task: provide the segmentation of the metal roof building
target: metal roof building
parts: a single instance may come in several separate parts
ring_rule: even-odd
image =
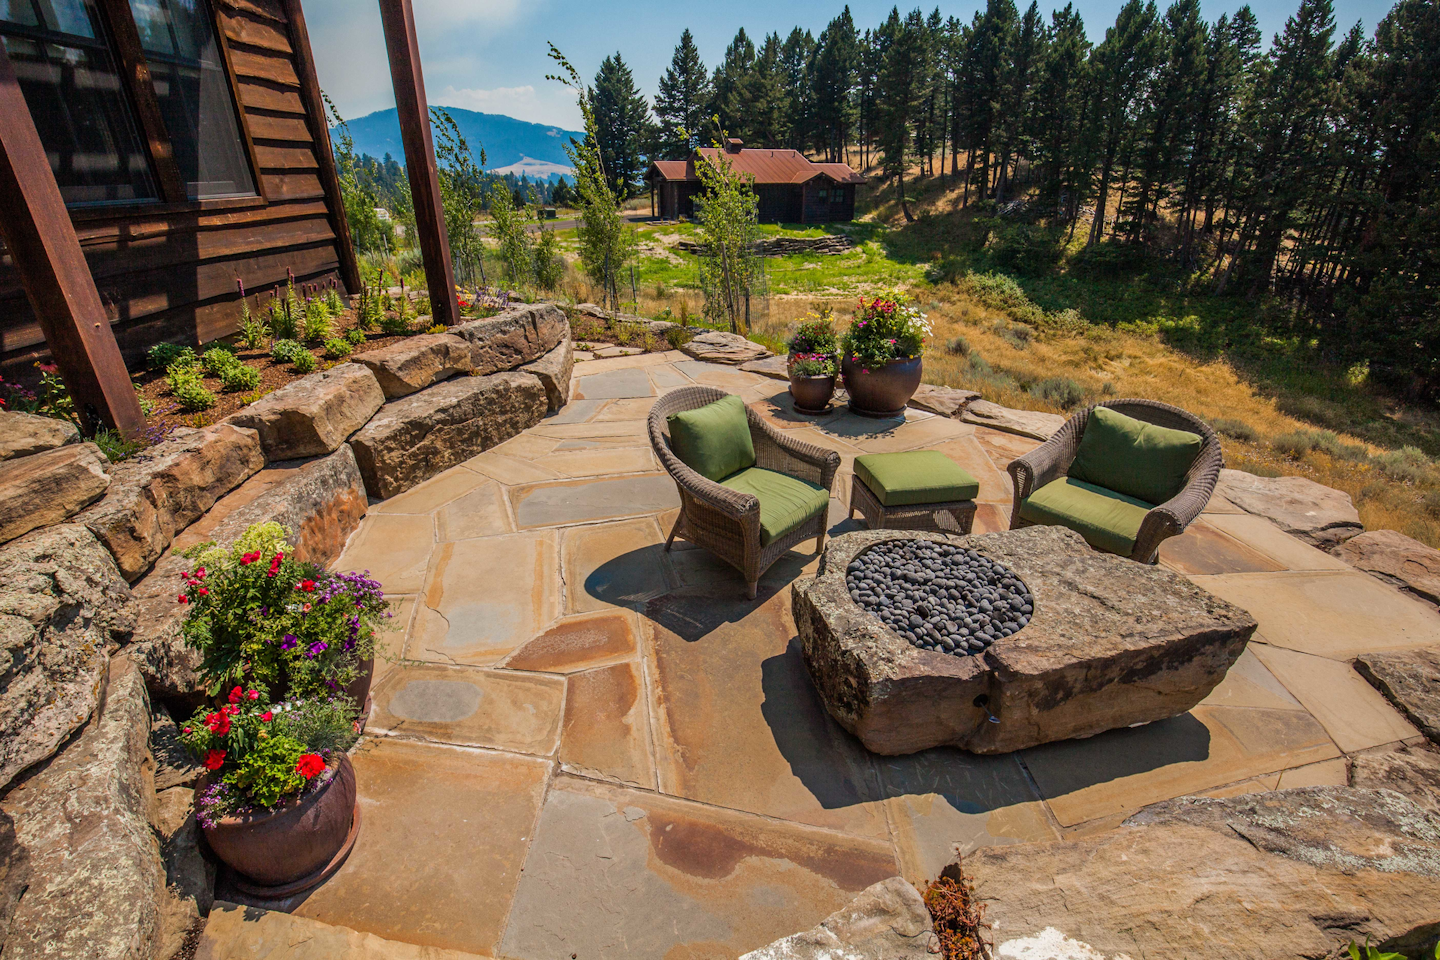
[[[855,187],[865,182],[864,177],[843,163],[814,163],[797,150],[785,149],[745,148],[742,141],[731,138],[724,147],[723,157],[735,171],[752,177],[759,202],[760,222],[812,223],[853,220]],[[653,161],[646,176],[652,190],[652,203],[658,206],[656,214],[664,220],[694,216],[694,197],[703,192],[703,185],[695,168],[698,158],[714,159],[723,154],[718,148],[701,148],[687,160]]]

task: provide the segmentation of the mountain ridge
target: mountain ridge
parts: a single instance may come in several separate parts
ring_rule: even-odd
[[[551,180],[574,173],[564,149],[571,137],[580,138],[582,133],[553,126],[528,122],[501,114],[492,114],[453,107],[445,107],[478,159],[481,146],[486,154],[486,170],[503,172],[533,172],[532,179]],[[404,156],[396,108],[388,108],[348,121],[349,131],[357,154],[368,154],[380,160],[387,152],[403,164]],[[338,139],[338,130],[332,128],[332,139]],[[546,176],[537,176],[543,170]]]

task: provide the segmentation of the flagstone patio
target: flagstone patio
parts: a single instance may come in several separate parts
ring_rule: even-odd
[[[832,534],[857,528],[845,515],[853,458],[864,452],[940,448],[981,480],[976,533],[1006,528],[1012,493],[1004,465],[1034,442],[912,410],[903,421],[867,421],[839,411],[815,420],[794,414],[782,382],[668,353],[577,362],[570,405],[525,433],[373,509],[336,567],[370,570],[399,602],[388,663],[377,666],[374,716],[354,756],[364,824],[353,855],[333,879],[293,906],[296,915],[406,943],[503,958],[728,958],[813,925],[869,885],[896,873],[922,884],[960,850],[1094,832],[1153,802],[1191,793],[1222,795],[1346,781],[1345,755],[1419,740],[1419,733],[1349,667],[1357,652],[1440,644],[1440,613],[1218,499],[1204,518],[1162,548],[1160,561],[1255,615],[1260,632],[1225,681],[1191,713],[1158,723],[988,758],[944,748],[904,757],[873,756],[828,718],[812,689],[794,637],[789,587],[817,558],[796,552],[768,570],[752,603],[739,573],[688,543],[662,550],[679,500],[650,451],[643,420],[656,395],[696,382],[736,392],[776,425],[842,454],[831,506]]]

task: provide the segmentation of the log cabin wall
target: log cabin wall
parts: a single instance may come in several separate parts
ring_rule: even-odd
[[[324,110],[299,0],[211,0],[259,196],[178,203],[153,202],[115,207],[71,207],[71,218],[126,361],[134,371],[150,346],[163,340],[195,345],[235,333],[241,316],[237,281],[243,282],[253,309],[268,302],[271,290],[293,271],[297,284],[336,281],[350,293],[358,286],[358,274],[348,235]],[[0,374],[29,379],[31,365],[48,354],[44,339],[8,255],[0,259]]]

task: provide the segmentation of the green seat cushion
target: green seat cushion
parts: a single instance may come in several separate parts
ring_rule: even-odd
[[[756,459],[744,405],[739,397],[731,395],[701,407],[671,414],[667,418],[672,448],[679,459],[707,479],[717,481],[755,465]]]
[[[829,492],[816,484],[781,473],[756,467],[750,467],[722,480],[721,484],[731,489],[756,496],[759,502],[759,512],[762,546],[767,546],[774,541],[790,533],[828,508]]]
[[[1035,524],[1065,526],[1081,534],[1094,547],[1124,556],[1132,552],[1141,524],[1153,505],[1068,476],[1043,486],[1021,502],[1020,518]]]
[[[979,493],[978,481],[946,455],[938,451],[921,451],[861,455],[854,460],[855,474],[874,494],[883,506],[890,507],[973,500]]]
[[[1069,477],[1152,504],[1164,503],[1183,490],[1187,474],[1200,452],[1204,440],[1195,433],[1162,427],[1139,420],[1105,407],[1096,407],[1090,413],[1075,457],[1067,473]]]

